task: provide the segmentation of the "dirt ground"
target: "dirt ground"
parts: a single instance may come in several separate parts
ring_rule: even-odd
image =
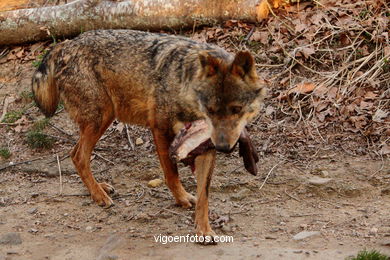
[[[126,130],[117,122],[113,124],[98,144],[92,160],[92,167],[98,180],[108,182],[117,189],[114,197],[115,206],[108,209],[100,208],[91,201],[70,160],[67,156],[78,136],[77,130],[64,111],[57,112],[44,131],[57,140],[51,150],[33,149],[27,145],[25,136],[32,126],[33,122],[44,118],[28,97],[33,66],[29,63],[8,62],[0,65],[0,112],[4,111],[4,101],[6,97],[13,97],[6,111],[23,111],[23,116],[17,123],[0,125],[0,146],[7,146],[12,154],[8,160],[0,159],[0,259],[70,259],[205,259],[341,259],[356,254],[359,250],[374,248],[390,256],[390,166],[388,158],[371,158],[370,154],[358,155],[319,145],[311,147],[305,158],[289,153],[269,153],[260,151],[259,176],[253,176],[245,172],[237,151],[229,155],[219,154],[211,189],[210,214],[212,225],[217,234],[234,236],[234,243],[220,243],[215,246],[203,246],[191,243],[155,243],[154,235],[185,235],[194,233],[194,209],[186,210],[175,206],[173,199],[165,184],[152,189],[147,185],[150,180],[163,177],[149,131],[135,127],[130,127],[130,135],[133,141],[140,137],[134,151],[130,150]],[[195,179],[188,168],[180,167],[181,178],[188,191],[194,194],[196,186]],[[268,140],[253,125],[249,132],[259,148]],[[302,231],[317,231],[305,239],[293,238]],[[33,159],[37,160],[2,169],[2,166]],[[60,160],[61,173],[60,177],[56,154]],[[10,233],[16,233],[12,239],[6,239]]]

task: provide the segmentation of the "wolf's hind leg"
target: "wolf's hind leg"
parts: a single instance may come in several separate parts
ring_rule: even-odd
[[[93,200],[99,204],[97,205],[108,207],[113,205],[113,201],[106,193],[112,193],[114,190],[112,186],[106,183],[98,183],[93,176],[90,167],[90,159],[94,146],[114,119],[112,110],[106,110],[104,114],[101,117],[101,122],[98,126],[95,122],[83,122],[79,119],[80,131],[80,138],[78,142],[71,153],[71,156],[75,166],[84,184],[85,184],[89,191]]]
[[[166,183],[169,188],[173,194],[176,200],[176,203],[180,205],[185,208],[191,208],[192,204],[196,204],[196,198],[192,195],[186,192],[180,181],[178,173],[177,165],[169,158],[169,144],[170,146],[169,138],[164,133],[164,132],[158,129],[152,129],[153,136],[161,166],[164,172],[165,178]]]

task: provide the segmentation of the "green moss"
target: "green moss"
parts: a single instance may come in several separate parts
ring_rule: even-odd
[[[40,131],[34,130],[27,132],[26,140],[28,144],[31,148],[43,148],[48,149],[52,147],[54,143],[55,140],[51,137],[44,133]]]
[[[23,113],[24,112],[18,111],[11,111],[6,113],[4,119],[1,121],[4,123],[13,123],[15,122],[22,117]]]
[[[50,119],[49,118],[46,118],[36,121],[32,127],[33,131],[35,131],[39,132],[45,129],[45,128],[49,123]]]
[[[3,159],[8,159],[11,155],[11,153],[8,148],[4,147],[1,147],[0,150],[0,157],[5,158]]]

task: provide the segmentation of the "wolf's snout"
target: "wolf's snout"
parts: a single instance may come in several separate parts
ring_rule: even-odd
[[[226,153],[230,152],[231,149],[229,144],[224,144],[220,145],[216,145],[216,150],[222,152]]]

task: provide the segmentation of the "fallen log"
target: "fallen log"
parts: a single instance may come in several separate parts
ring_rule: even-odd
[[[29,9],[24,9],[0,12],[0,45],[8,45],[45,40],[50,38],[67,37],[74,36],[86,31],[97,29],[131,29],[148,30],[177,29],[196,26],[211,25],[226,20],[233,19],[251,22],[256,22],[258,18],[257,4],[260,0],[142,0],[134,0],[121,2],[106,0],[76,0],[76,1],[63,5]]]

